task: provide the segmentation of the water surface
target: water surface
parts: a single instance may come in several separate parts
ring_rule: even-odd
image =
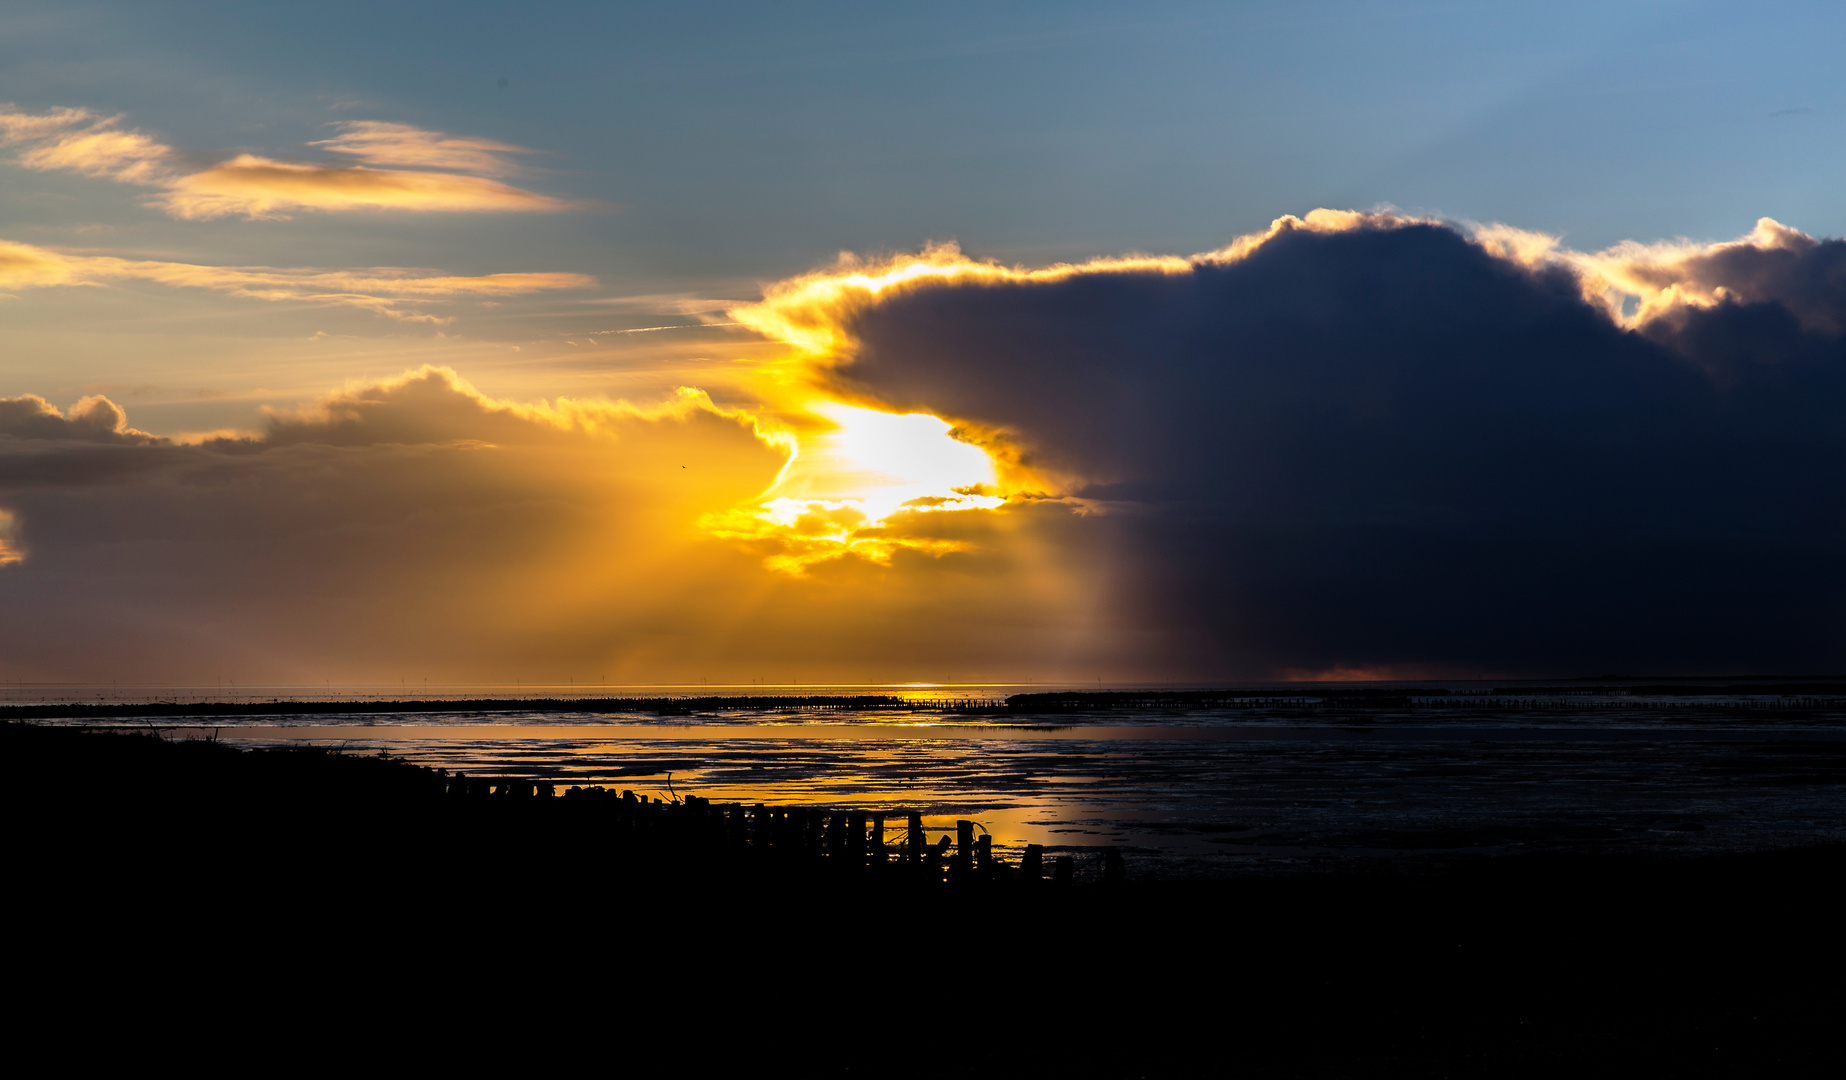
[[[961,817],[979,822],[1003,852],[1034,842],[1087,857],[1110,845],[1128,852],[1132,865],[1173,874],[1228,874],[1379,859],[1447,859],[1538,850],[1691,852],[1737,850],[1846,839],[1846,708],[1779,706],[1775,698],[1586,696],[1564,709],[1493,706],[1346,710],[1335,707],[1235,708],[1178,712],[1101,710],[1040,716],[942,712],[941,700],[977,697],[961,687],[917,693],[915,709],[865,711],[776,709],[670,716],[638,711],[391,712],[242,717],[189,723],[183,717],[109,723],[158,728],[171,737],[213,737],[251,748],[306,744],[397,756],[474,776],[540,777],[667,798],[696,794],[715,800],[924,813],[928,828],[947,831]]]

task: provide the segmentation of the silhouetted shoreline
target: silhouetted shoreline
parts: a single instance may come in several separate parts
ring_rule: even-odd
[[[768,971],[779,1001],[756,1005],[737,1025],[764,1038],[803,1026],[801,1003],[837,997],[842,980],[934,1004],[976,999],[1005,1012],[1005,1027],[966,1033],[957,1063],[884,1056],[877,1034],[847,1029],[801,1049],[805,1072],[872,1075],[1277,1076],[1546,1076],[1565,1068],[1625,1069],[1640,1075],[1827,1075],[1840,1058],[1834,1025],[1846,848],[1839,845],[1679,858],[1571,854],[1392,864],[1215,881],[1159,881],[1127,860],[1059,883],[1051,859],[1036,877],[944,836],[913,860],[906,823],[890,822],[880,863],[872,815],[647,799],[611,791],[550,791],[528,777],[458,777],[391,758],[306,749],[246,751],[208,740],[166,740],[151,734],[13,723],[0,725],[19,890],[40,913],[87,920],[194,911],[242,912],[245,919],[317,919],[331,911],[414,912],[431,941],[464,942],[487,919],[617,936],[577,962],[645,970]],[[1100,1027],[1048,1072],[1037,1046],[1089,1017]],[[711,1047],[700,1060],[749,1067],[748,1042]],[[644,1046],[624,1053],[665,1064]]]
[[[0,721],[16,720],[454,713],[649,713],[668,716],[751,711],[816,712],[900,712],[1024,716],[1070,714],[1260,710],[1365,713],[1369,711],[1508,711],[1615,710],[1669,705],[1746,712],[1846,711],[1846,679],[1756,677],[1697,680],[1606,679],[1486,685],[1460,692],[1442,683],[1385,685],[1281,684],[1202,690],[1120,690],[1032,692],[998,697],[967,696],[918,698],[892,694],[801,694],[436,698],[392,700],[380,698],[86,701],[0,705]]]
[[[39,842],[62,833],[60,844],[81,844],[122,819],[214,818],[218,844],[259,840],[236,832],[256,821],[264,833],[285,822],[300,832],[333,832],[360,819],[375,826],[393,819],[414,823],[427,844],[461,856],[470,845],[505,842],[531,850],[600,850],[623,872],[686,879],[752,878],[804,883],[857,879],[887,887],[1013,888],[1072,884],[1079,876],[1069,856],[1042,863],[1042,849],[1032,845],[1018,865],[1002,861],[969,821],[960,821],[952,850],[948,835],[931,844],[916,813],[900,816],[849,810],[714,803],[693,793],[663,799],[599,786],[567,787],[526,777],[467,777],[385,756],[351,755],[318,748],[241,750],[210,739],[167,740],[149,732],[0,724],[6,759],[17,779],[10,791],[16,815],[40,818]],[[1101,876],[1115,884],[1125,880],[1119,855],[1109,852]]]

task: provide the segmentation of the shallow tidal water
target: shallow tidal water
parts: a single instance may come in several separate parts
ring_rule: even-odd
[[[939,711],[925,695],[912,710],[805,712],[791,709],[667,716],[636,712],[526,712],[380,713],[109,722],[110,726],[156,726],[170,737],[214,737],[249,748],[304,744],[395,756],[477,777],[537,777],[664,798],[695,794],[717,801],[922,813],[932,834],[971,818],[1007,853],[1034,842],[1090,865],[1105,847],[1122,849],[1133,872],[1216,876],[1347,865],[1382,859],[1444,861],[1525,851],[1718,852],[1846,840],[1846,711],[1738,709],[1736,700],[1583,701],[1566,711],[1456,708],[1342,713],[1261,708],[990,717]]]

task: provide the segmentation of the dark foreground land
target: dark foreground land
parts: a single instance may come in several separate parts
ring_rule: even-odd
[[[461,1052],[477,1071],[582,1071],[636,1075],[1101,1076],[1837,1076],[1841,1065],[1844,850],[1810,848],[1687,859],[1505,857],[1412,872],[1325,873],[1192,884],[1084,875],[1066,885],[954,849],[914,851],[902,823],[891,822],[884,846],[851,816],[768,814],[699,802],[645,803],[607,792],[546,795],[529,782],[459,779],[397,761],[306,750],[244,752],[213,743],[7,723],[0,727],[14,927],[8,959],[15,1035],[37,1015],[96,1017],[93,1035],[65,1045],[67,1065],[94,1063],[133,1019],[134,1047],[186,1045],[207,1059],[267,1072],[276,1061],[242,1059],[250,1030],[289,1047],[294,1063],[363,1057],[369,1065],[424,1069]],[[362,1033],[388,1029],[415,1036],[389,1054]]]

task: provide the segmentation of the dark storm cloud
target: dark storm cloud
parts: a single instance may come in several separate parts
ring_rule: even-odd
[[[848,350],[834,377],[855,394],[1008,433],[1028,464],[1075,480],[1074,493],[1108,502],[1113,512],[1086,519],[1125,640],[1140,640],[1145,668],[1242,676],[1340,668],[1585,674],[1611,670],[1836,670],[1846,656],[1846,353],[1839,336],[1846,299],[1846,245],[1784,235],[1602,267],[1649,279],[1656,292],[1638,329],[1625,329],[1596,301],[1590,271],[1563,258],[1504,258],[1450,226],[1374,218],[1354,229],[1283,226],[1239,257],[1195,259],[1188,267],[919,280],[841,314]]]

